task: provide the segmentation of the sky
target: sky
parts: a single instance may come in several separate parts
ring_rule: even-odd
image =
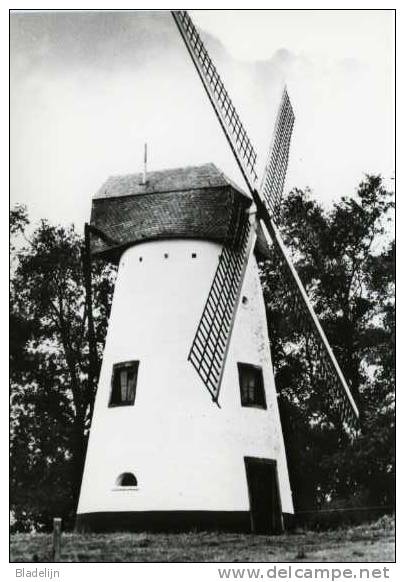
[[[148,168],[154,170],[213,162],[242,187],[243,180],[169,11],[109,12],[58,12],[20,12],[11,14],[11,201],[27,204],[32,219],[46,218],[55,223],[75,223],[79,230],[90,216],[91,198],[109,176],[142,171],[143,143],[148,142]],[[365,173],[382,174],[393,188],[394,154],[394,16],[390,10],[264,10],[190,11],[258,153],[259,177],[267,154],[283,86],[286,82],[296,117],[285,189],[310,187],[319,201],[328,206],[342,195],[352,195]]]

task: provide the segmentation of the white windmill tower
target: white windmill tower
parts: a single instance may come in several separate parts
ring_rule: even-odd
[[[91,223],[94,235],[91,252],[116,257],[119,267],[96,398],[77,516],[77,528],[94,530],[211,527],[274,533],[282,530],[285,517],[294,514],[270,354],[265,308],[256,261],[271,245],[279,258],[281,278],[301,325],[309,335],[319,361],[319,372],[327,384],[330,404],[340,412],[344,427],[350,430],[359,414],[344,378],[296,272],[284,249],[276,223],[283,188],[294,117],[286,89],[283,94],[261,188],[256,190],[256,154],[224,86],[186,10],[172,13],[246,182],[249,195],[241,191],[213,165],[149,173],[109,178],[93,200]]]

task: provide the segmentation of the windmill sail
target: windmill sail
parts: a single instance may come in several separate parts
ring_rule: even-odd
[[[303,285],[287,253],[275,223],[278,220],[288,162],[289,149],[294,121],[294,114],[286,87],[284,89],[276,120],[272,141],[260,188],[260,194],[254,192],[253,196],[257,205],[262,207],[262,214],[261,226],[268,243],[274,249],[277,260],[279,273],[283,287],[285,301],[294,317],[297,329],[303,333],[307,339],[316,365],[315,371],[319,381],[328,389],[326,395],[330,407],[337,411],[344,425],[348,428],[355,427],[359,416],[359,412],[337,361],[319,321],[312,307]]]
[[[260,189],[260,191],[265,200],[268,211],[275,221],[278,219],[281,199],[283,193],[284,185],[288,162],[290,142],[295,118],[288,94],[287,89],[284,89],[276,120],[273,138],[266,164]]]
[[[297,330],[307,338],[312,356],[316,364],[314,371],[318,380],[326,390],[325,394],[329,407],[337,413],[348,432],[357,430],[359,412],[349,388],[320,323],[314,311],[301,281],[285,249],[278,230],[273,221],[266,219],[266,225],[262,224],[262,227],[269,244],[271,243],[277,257],[278,269],[283,287],[284,299],[289,308],[289,312],[294,314],[294,319]]]
[[[237,305],[250,252],[254,245],[255,234],[246,213],[244,223],[234,247],[224,247],[221,253],[219,262],[189,354],[189,359],[197,371],[212,396],[214,401],[218,402],[219,391]],[[257,180],[255,165],[257,156],[227,91],[187,11],[172,11],[173,16],[210,100],[246,181],[253,187]]]
[[[219,391],[237,305],[239,300],[242,284],[250,253],[254,245],[255,233],[248,216],[245,212],[240,235],[235,248],[224,246],[220,256],[218,265],[190,351],[188,358],[195,368],[209,391],[214,401],[218,403]]]
[[[255,167],[257,156],[245,129],[222,81],[206,49],[194,24],[186,11],[172,11],[173,16],[210,100],[244,177],[250,188],[254,188],[257,178]]]
[[[256,154],[238,115],[191,19],[186,11],[172,11],[173,16],[237,161],[257,208],[261,226],[269,245],[273,244],[279,261],[280,271],[298,318],[309,337],[319,360],[319,374],[328,389],[327,398],[331,406],[339,412],[343,424],[346,429],[352,429],[360,415],[343,375],[297,273],[286,252],[273,218],[277,219],[288,161],[288,154],[294,119],[292,107],[286,90],[284,90],[271,148],[260,193],[255,188],[257,177],[255,169]],[[204,382],[217,400],[226,351],[224,347],[218,360],[218,364],[207,365]],[[228,281],[239,279],[239,290],[243,279],[243,269],[233,270],[232,263],[221,257],[217,273],[223,269]],[[211,292],[223,283],[216,274],[190,353],[190,360],[194,352],[193,348],[199,341],[200,330],[204,325],[203,321],[209,310]],[[228,343],[232,325],[227,326],[222,336],[218,323],[222,320],[212,317],[212,325],[218,335]],[[223,302],[227,311],[235,311],[236,300],[233,292],[226,292],[227,299]],[[200,362],[208,350],[206,347],[204,354],[200,353],[199,372],[202,377]],[[240,249],[239,254],[246,261],[247,252]],[[209,371],[217,366],[218,370],[216,377]],[[214,349],[210,358],[213,363],[216,358]],[[204,345],[210,344],[208,335],[204,340]],[[215,380],[213,384],[209,384],[209,379]],[[222,304],[217,297],[218,305]]]

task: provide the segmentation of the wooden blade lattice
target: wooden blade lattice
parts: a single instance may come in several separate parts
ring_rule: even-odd
[[[295,118],[294,114],[286,88],[285,87],[277,116],[271,145],[261,185],[260,192],[264,199],[268,210],[273,219],[277,221],[280,209],[280,204],[282,196],[288,163],[290,142]]]
[[[234,319],[244,276],[255,235],[249,221],[249,217],[245,214],[243,226],[237,247],[223,247],[213,281],[206,302],[188,357],[212,396],[214,401],[218,402],[219,391]]]
[[[255,185],[257,178],[255,167],[257,156],[245,129],[222,81],[187,11],[173,11],[172,14],[181,34],[219,120],[245,179],[252,189]]]
[[[293,316],[296,330],[307,338],[314,364],[313,368],[316,379],[325,389],[325,395],[330,409],[339,416],[344,427],[350,434],[355,434],[358,429],[359,412],[343,375],[317,317],[311,306],[307,295],[291,262],[287,256],[279,234],[274,224],[271,224],[270,232],[280,277],[280,282],[283,288],[283,300],[287,307],[289,314]]]

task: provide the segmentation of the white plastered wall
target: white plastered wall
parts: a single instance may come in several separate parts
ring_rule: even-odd
[[[116,284],[79,502],[78,513],[114,511],[161,511],[180,510],[249,511],[249,505],[244,456],[268,458],[277,460],[282,512],[293,512],[287,468],[271,363],[264,304],[255,260],[252,255],[247,270],[242,291],[248,302],[241,304],[236,317],[219,399],[220,408],[213,403],[210,395],[187,357],[218,262],[221,246],[211,242],[194,240],[151,241],[128,249],[122,256]],[[140,360],[135,402],[133,406],[109,408],[113,364],[129,360]],[[237,362],[262,365],[268,410],[241,407]],[[119,490],[115,485],[118,475],[124,472],[134,472],[138,481],[137,489]]]

